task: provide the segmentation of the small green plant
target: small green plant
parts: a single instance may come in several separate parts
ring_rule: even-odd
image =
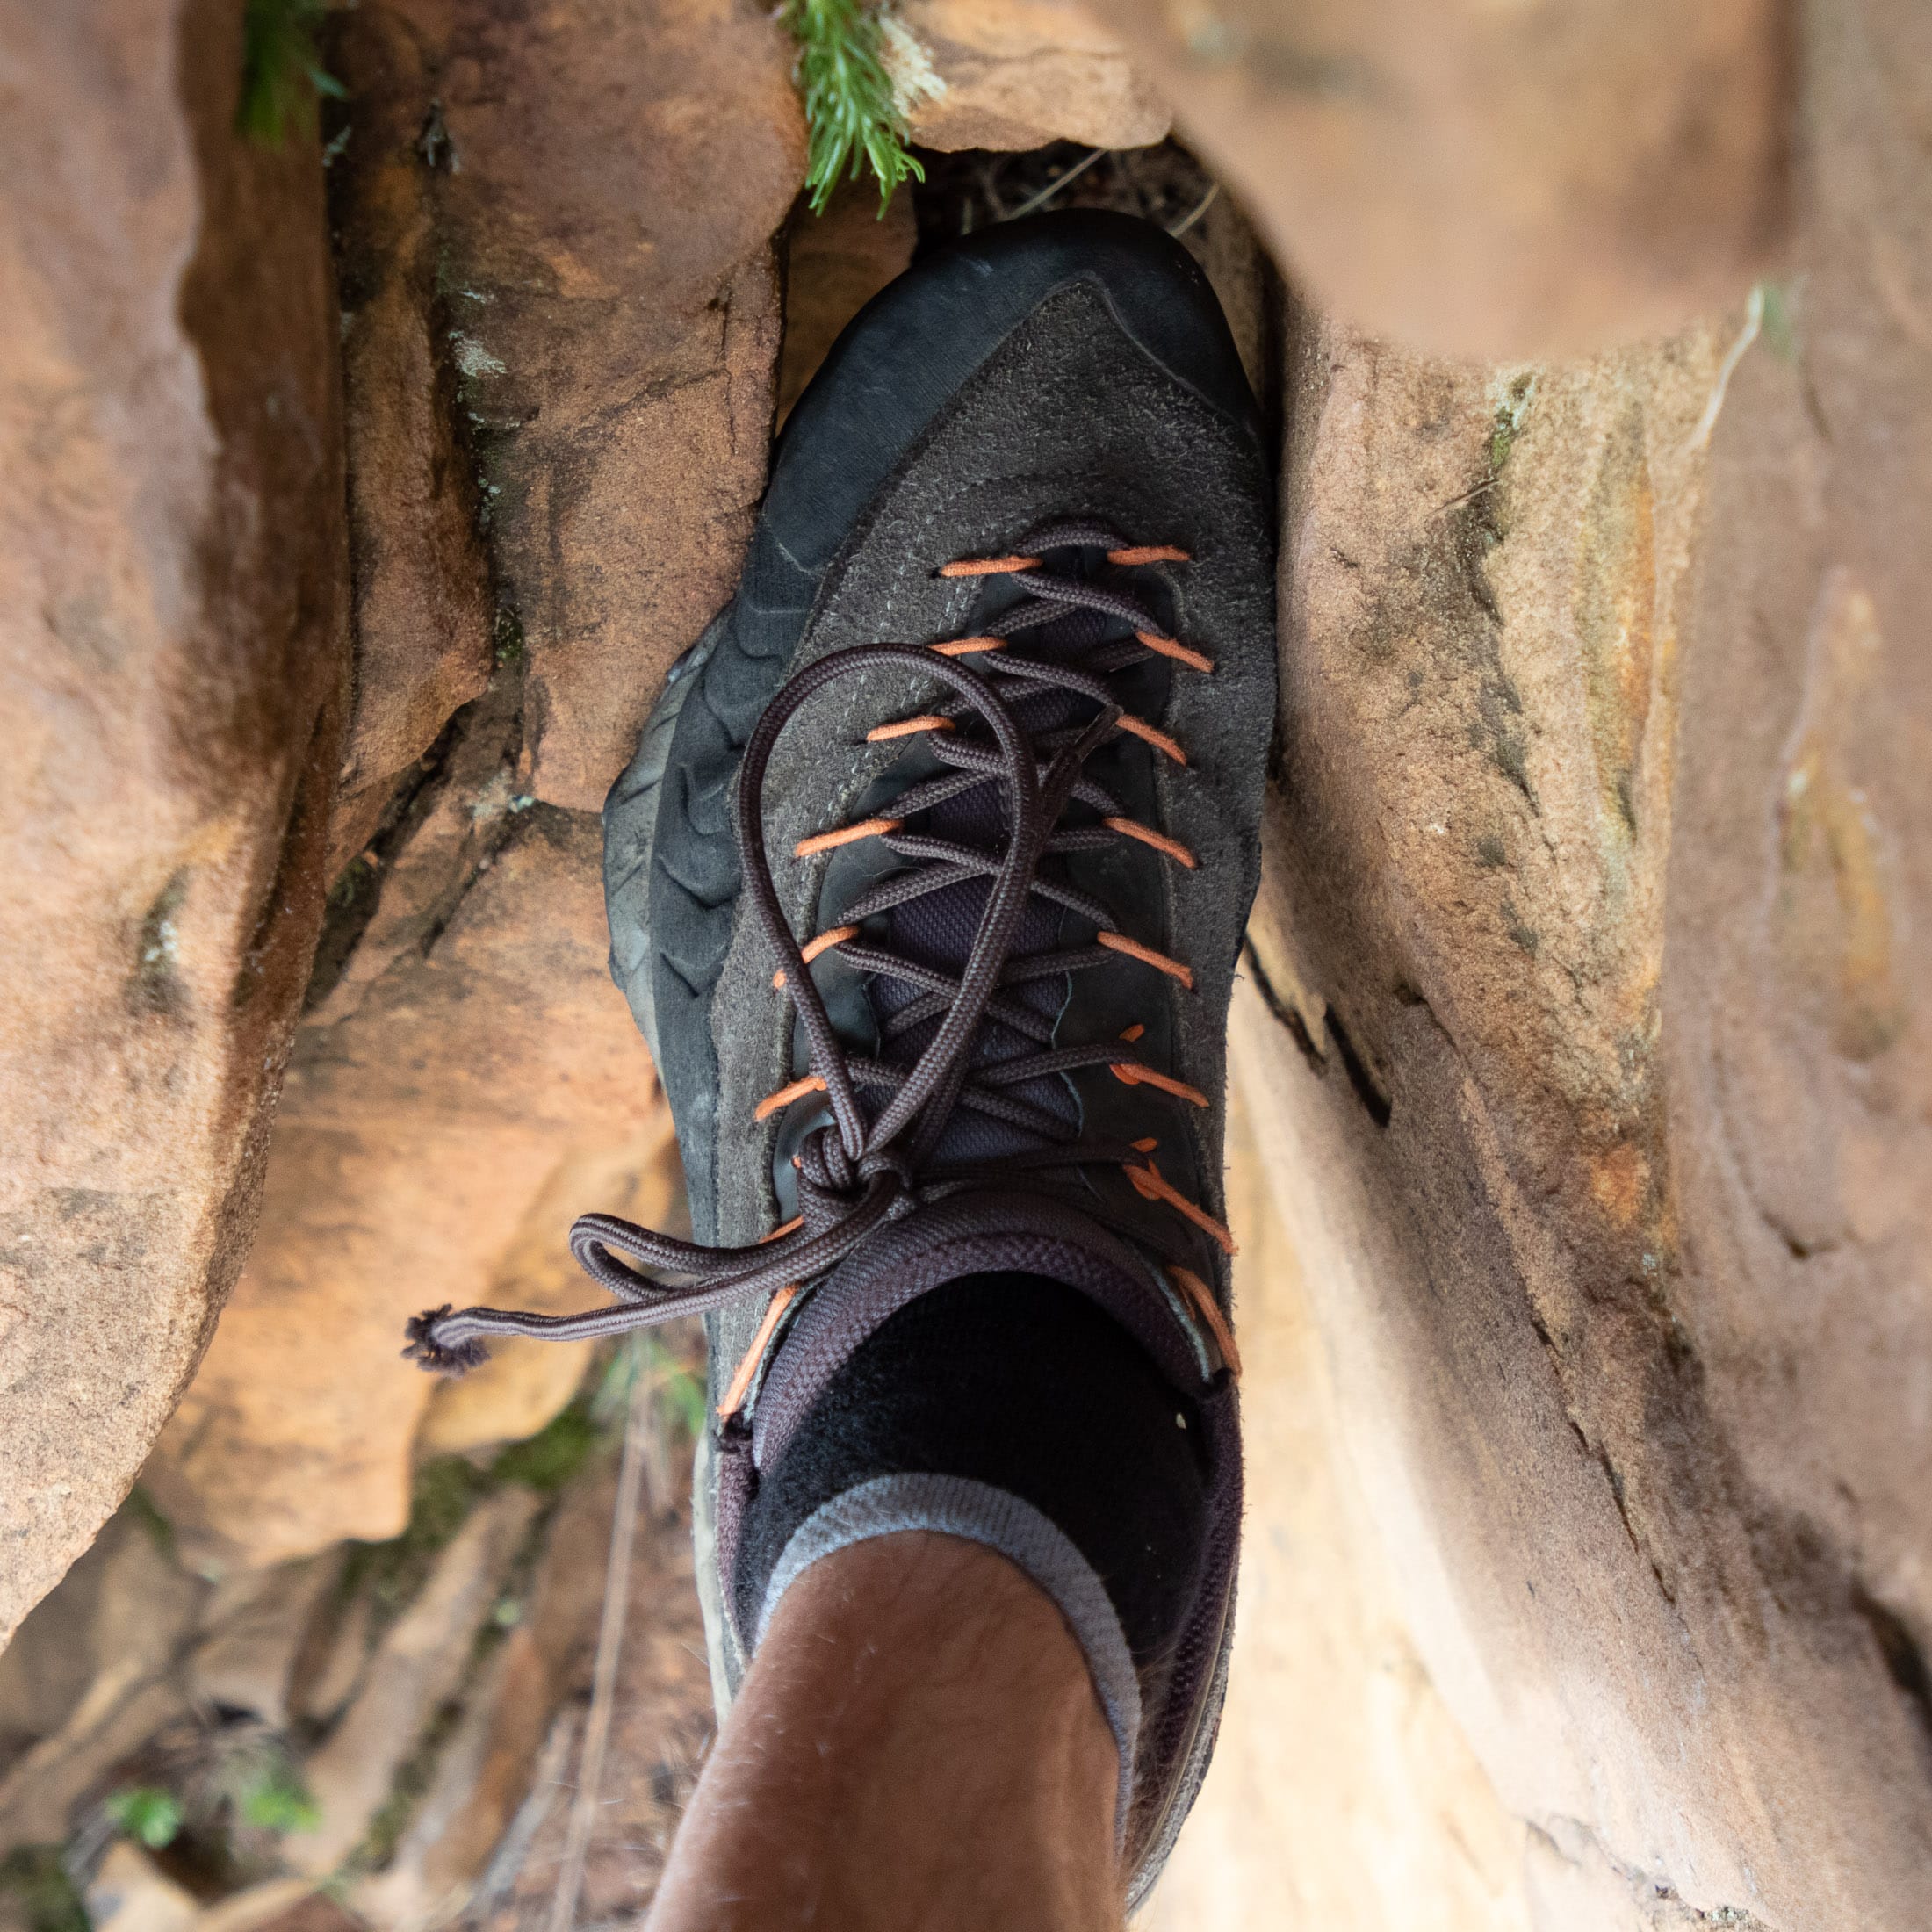
[[[573,1402],[536,1435],[502,1449],[492,1464],[489,1474],[493,1481],[517,1481],[545,1495],[554,1495],[580,1470],[598,1442],[599,1431],[586,1402]]]
[[[629,1405],[631,1388],[641,1376],[648,1381],[671,1429],[696,1441],[705,1428],[706,1394],[703,1381],[680,1363],[654,1335],[645,1332],[633,1335],[619,1346],[590,1402],[591,1416],[609,1428],[620,1426]]]
[[[126,1789],[111,1795],[103,1806],[108,1817],[125,1835],[152,1849],[162,1849],[173,1842],[183,1823],[183,1806],[172,1792],[158,1787],[142,1786]]]
[[[428,1578],[436,1556],[455,1535],[473,1505],[489,1486],[487,1475],[458,1455],[435,1459],[421,1467],[415,1474],[409,1524],[399,1536],[384,1541],[353,1546],[337,1589],[344,1604],[362,1590],[369,1590],[378,1630],[398,1615]]]
[[[822,213],[841,178],[859,179],[869,163],[880,186],[882,217],[895,189],[909,177],[923,181],[924,169],[905,149],[906,127],[894,100],[892,84],[881,56],[881,31],[876,14],[859,0],[785,0],[781,18],[799,45],[793,77],[803,97],[809,141],[806,183],[813,213]]]
[[[660,1389],[671,1417],[688,1439],[696,1442],[705,1433],[707,1401],[705,1385],[700,1377],[674,1362],[667,1368]]]
[[[173,1525],[161,1511],[142,1487],[137,1483],[130,1492],[124,1506],[130,1517],[140,1524],[162,1555],[171,1558],[175,1554],[177,1539]]]
[[[236,1808],[242,1822],[252,1828],[278,1835],[314,1831],[321,1823],[321,1811],[291,1764],[278,1758],[267,1762],[240,1793]]]
[[[314,37],[328,8],[328,0],[244,0],[242,86],[237,117],[237,132],[266,146],[279,147],[290,133],[309,133],[315,130],[318,97],[342,98],[346,90],[323,68]]]
[[[89,1921],[83,1903],[58,1846],[39,1844],[18,1849],[0,1860],[0,1923],[24,1922],[29,1932],[89,1932]]]

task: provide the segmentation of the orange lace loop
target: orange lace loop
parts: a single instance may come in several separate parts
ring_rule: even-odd
[[[1193,985],[1193,977],[1190,968],[1119,933],[1103,930],[1096,934],[1097,943],[1107,948],[1136,959],[1174,978],[1191,991]]]
[[[801,959],[808,965],[824,953],[858,936],[860,928],[855,926],[847,925],[830,929],[809,941],[801,949]],[[780,968],[771,977],[774,989],[782,989],[786,983],[784,970]]]
[[[1128,1085],[1149,1085],[1200,1108],[1207,1108],[1209,1103],[1207,1096],[1193,1085],[1170,1076],[1133,1063],[1113,1063],[1109,1068],[1115,1077]]]
[[[1122,1170],[1143,1199],[1163,1200],[1214,1239],[1230,1258],[1237,1251],[1230,1231],[1221,1222],[1187,1198],[1166,1181],[1150,1158],[1145,1168],[1128,1166]]]
[[[782,1287],[774,1296],[759,1327],[743,1355],[716,1413],[721,1423],[737,1413],[743,1404],[759,1366],[785,1311],[800,1291],[800,1284],[793,1283]]]
[[[957,728],[954,720],[934,714],[926,714],[875,727],[866,734],[866,742],[872,743],[885,741],[930,731],[953,731]]]
[[[1167,1264],[1168,1274],[1183,1291],[1184,1298],[1191,1304],[1212,1334],[1217,1350],[1233,1378],[1238,1381],[1242,1373],[1241,1358],[1232,1332],[1208,1285],[1193,1271],[1177,1264]]]
[[[1189,552],[1171,545],[1127,546],[1107,552],[1108,562],[1119,566],[1128,566],[1163,562],[1187,562],[1192,560]]]
[[[1108,829],[1134,839],[1162,853],[1189,869],[1196,869],[1198,862],[1189,849],[1179,841],[1125,817],[1108,817],[1102,821]]]
[[[934,643],[929,647],[938,654],[949,658],[997,652],[1005,648],[1006,640],[994,636],[983,635]]]
[[[801,839],[794,847],[794,856],[804,857],[898,829],[900,820],[885,818],[875,818],[829,832]]]
[[[1116,721],[1115,728],[1140,739],[1182,766],[1187,765],[1188,761],[1186,752],[1175,739],[1135,717],[1123,713]]]
[[[1137,1022],[1122,1031],[1119,1037],[1124,1042],[1132,1043],[1144,1035],[1146,1029],[1144,1024]]]
[[[753,1111],[754,1119],[761,1121],[809,1093],[827,1092],[826,1081],[818,1074],[808,1074],[779,1089],[759,1102]]]
[[[1215,668],[1212,660],[1172,638],[1152,631],[1136,631],[1137,641],[1157,654],[1184,664],[1203,674],[1211,674]]]
[[[1042,561],[1041,558],[1014,554],[998,558],[955,560],[941,566],[938,573],[941,578],[955,579],[1019,573],[1039,568]]]

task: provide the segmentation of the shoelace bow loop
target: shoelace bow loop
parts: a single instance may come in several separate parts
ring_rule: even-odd
[[[996,1090],[1047,1072],[1110,1064],[1117,1078],[1206,1106],[1206,1097],[1114,1046],[1056,1049],[1008,1066],[973,1067],[973,1042],[988,1018],[1031,1037],[1030,1012],[1000,997],[1003,987],[1128,955],[1192,985],[1186,967],[1111,930],[1099,904],[1038,876],[1049,850],[1087,850],[1096,837],[1135,839],[1191,868],[1186,848],[1121,815],[1083,773],[1086,759],[1123,727],[1184,765],[1185,754],[1171,739],[1124,713],[1103,677],[1150,652],[1206,671],[1208,660],[1156,631],[1139,603],[1099,588],[1042,573],[1042,558],[1017,555],[942,566],[940,575],[979,578],[1026,572],[1032,600],[998,625],[1000,634],[962,641],[987,653],[976,665],[959,645],[867,645],[831,652],[792,675],[762,713],[743,753],[739,776],[739,844],[753,911],[779,963],[771,982],[788,994],[804,1033],[811,1071],[761,1103],[760,1119],[809,1092],[823,1092],[832,1121],[806,1135],[796,1157],[799,1215],[748,1248],[709,1247],[678,1240],[605,1214],[581,1216],[570,1234],[573,1257],[616,1300],[590,1314],[553,1316],[487,1308],[429,1310],[408,1323],[406,1354],[429,1370],[456,1374],[482,1360],[488,1335],[592,1339],[759,1295],[775,1298],[721,1414],[735,1410],[757,1357],[800,1286],[827,1272],[883,1223],[965,1179],[933,1170],[933,1156],[956,1107],[964,1104],[1043,1135],[1053,1124],[1024,1101],[1000,1101]],[[803,706],[839,679],[891,666],[940,682],[990,731],[991,746],[961,738],[960,717],[931,711],[868,734],[873,742],[925,732],[955,775],[913,787],[895,809],[900,813],[798,841],[799,858],[863,837],[882,837],[934,876],[922,885],[895,883],[851,909],[848,924],[801,943],[785,917],[764,843],[763,784],[778,739]],[[920,1021],[943,1012],[938,1029],[908,1069],[854,1058],[838,1038],[809,964],[833,948],[861,965],[926,985],[909,1011]],[[991,882],[970,954],[955,981],[856,943],[865,912],[974,875]],[[1121,1168],[1143,1198],[1162,1200],[1231,1251],[1226,1229],[1156,1175],[1148,1143],[1092,1143],[1049,1144],[1018,1160],[979,1163],[980,1178],[1039,1180],[1042,1172],[1096,1161]],[[1009,835],[998,861],[918,834],[901,834],[902,822],[965,787],[991,779],[1002,785]],[[1096,653],[1100,674],[1016,656],[1006,646],[1055,613],[1083,606],[1135,627],[1132,644],[1110,643]],[[1035,891],[1095,919],[1097,945],[1042,962],[1009,961],[1021,920]],[[1093,704],[1086,724],[1029,736],[1013,706],[1042,688],[1057,688]],[[1187,560],[1174,547],[1110,545],[1109,561],[1121,565]],[[1108,814],[1093,832],[1055,833],[1063,811],[1074,797]],[[1095,528],[1073,524],[1041,535],[1040,549],[1098,541]],[[1167,1264],[1186,1301],[1197,1308],[1202,1286],[1172,1255]],[[869,1121],[858,1097],[862,1085],[890,1095]],[[1224,1361],[1233,1360],[1223,1324],[1208,1323]]]

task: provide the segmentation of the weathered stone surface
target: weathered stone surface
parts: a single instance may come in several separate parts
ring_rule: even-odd
[[[567,1222],[588,1205],[660,1211],[654,1079],[624,1003],[608,982],[595,807],[626,758],[668,660],[694,640],[731,586],[764,475],[778,326],[771,237],[794,197],[804,156],[785,42],[771,21],[724,0],[530,17],[459,0],[395,0],[338,15],[329,49],[355,99],[334,165],[332,211],[342,240],[357,586],[357,714],[334,836],[339,874],[268,1183],[268,1215],[233,1311],[155,1463],[154,1489],[201,1561],[263,1563],[402,1526],[409,1456],[435,1388],[397,1360],[400,1322],[422,1305],[486,1299],[562,1309],[595,1300],[566,1260]],[[429,1412],[424,1447],[469,1447],[540,1427],[576,1387],[586,1352],[514,1348]]]
[[[0,1658],[0,1774],[35,1743],[57,1730],[81,1700],[98,1662],[90,1640],[120,1526],[111,1523],[57,1585],[61,1605],[31,1611]]]
[[[363,1932],[362,1922],[342,1904],[325,1892],[311,1889],[270,1918],[254,1926],[233,1928],[233,1932]],[[227,1906],[211,1907],[195,1932],[231,1932],[220,1921]]]
[[[943,151],[973,148],[1022,150],[1067,139],[1109,149],[1148,146],[1166,138],[1172,113],[1162,93],[1135,68],[1118,34],[1093,10],[1069,0],[904,0],[884,16],[887,57],[898,99],[917,144]]]
[[[371,330],[408,357],[420,396],[422,298],[434,292],[428,326],[479,465],[500,642],[527,652],[529,707],[520,786],[551,804],[594,811],[628,757],[661,673],[728,595],[762,485],[780,316],[770,246],[803,176],[803,132],[785,36],[767,12],[729,0],[674,0],[641,10],[610,0],[566,10],[509,11],[475,0],[388,0],[345,13],[333,44],[349,71],[380,76],[381,114],[370,126],[353,117],[344,213],[364,239],[349,243],[350,263],[371,252]],[[374,436],[408,430],[393,404],[374,394],[357,409]],[[420,547],[400,574],[418,600],[434,557]],[[436,286],[425,292],[416,251],[425,210]],[[369,506],[391,543],[412,542],[393,529],[389,493]],[[380,306],[393,289],[400,311],[392,327]],[[378,350],[359,374],[386,380]]]
[[[426,100],[433,92],[422,42],[393,11],[368,7],[331,49],[336,76],[350,100],[349,136],[330,162],[330,202],[336,217],[346,415],[350,524],[353,565],[354,699],[331,830],[330,879],[365,846],[407,766],[429,748],[459,707],[481,694],[490,674],[494,613],[479,530],[479,495],[456,407],[457,367],[449,354],[452,299],[439,272],[430,168],[422,148]]]
[[[285,1838],[282,1853],[295,1870],[318,1876],[332,1871],[358,1842],[434,1712],[461,1683],[469,1664],[471,1643],[496,1597],[497,1587],[539,1506],[535,1492],[510,1484],[479,1503],[441,1556],[420,1595],[383,1637],[356,1698],[325,1742],[304,1762],[304,1777],[321,1814],[315,1829]]]
[[[241,1572],[218,1587],[202,1615],[203,1633],[187,1661],[189,1694],[200,1707],[248,1714],[277,1729],[285,1728],[289,1719],[289,1688],[296,1662],[324,1595],[335,1586],[342,1568],[339,1551],[263,1570]]]
[[[317,1903],[332,1903],[317,1899],[313,1880],[282,1877],[261,1880],[201,1908],[193,1932],[263,1932],[271,1925],[290,1932],[294,1924],[301,1924],[315,1932],[338,1932],[338,1927],[354,1932],[353,1923],[336,1907],[333,1919],[313,1909]]]
[[[206,1592],[198,1582],[182,1573],[130,1508],[119,1513],[68,1579],[27,1618],[0,1663],[0,1858],[22,1844],[58,1842],[66,1835],[74,1807],[119,1762],[187,1707],[176,1665]]]
[[[1932,53],[1917,9],[1819,10],[1808,42],[1806,272],[1708,330],[1565,371],[1434,364],[1313,321],[1299,332],[1285,501],[1283,748],[1256,951],[1276,1013],[1239,1009],[1236,1053],[1277,1097],[1256,1122],[1334,1363],[1342,1425],[1418,1652],[1508,1809],[1533,1826],[1533,1923],[1633,1926],[1721,1913],[1782,1931],[1922,1925],[1932,1855],[1924,1655],[1932,1620],[1924,1373],[1932,1332],[1923,1270],[1932,1148],[1923,1130],[1932,814],[1932,667],[1909,643],[1932,621],[1932,386],[1926,381],[1932,191],[1916,142],[1932,93]]]
[[[368,1662],[373,1641],[373,1604],[367,1590],[355,1594],[327,1627],[315,1633],[315,1641],[303,1648],[292,1672],[290,1699],[294,1715],[310,1723],[326,1727],[338,1718],[355,1692]]]
[[[1787,222],[1792,33],[1777,0],[1721,0],[1687,12],[1664,0],[1575,0],[1562,6],[1439,5],[1430,0],[1318,0],[1290,7],[1280,0],[1110,0],[1101,11],[1173,101],[1182,132],[1250,205],[1285,265],[1323,306],[1368,329],[1447,354],[1571,354],[1664,332],[1737,299],[1775,258]]]
[[[120,1840],[110,1847],[84,1896],[88,1917],[94,1932],[190,1932],[199,1911],[192,1894],[162,1872],[148,1853],[131,1842]]]
[[[560,1706],[589,1684],[608,1566],[616,1468],[614,1456],[566,1493],[546,1532],[545,1546],[521,1618],[465,1696],[462,1712],[386,1868],[355,1886],[352,1903],[362,1918],[377,1927],[403,1928],[443,1924],[465,1907],[526,1798]],[[548,1774],[562,1785],[568,1766],[559,1763]]]
[[[10,869],[0,919],[0,1107],[9,1128],[0,1177],[0,1643],[81,1551],[119,1501],[196,1360],[244,1252],[256,1214],[267,1123],[321,913],[322,838],[337,759],[336,703],[345,660],[341,440],[320,167],[312,141],[270,154],[234,134],[242,31],[236,9],[191,0],[130,0],[110,10],[13,9],[3,27],[9,105],[0,119],[0,274],[9,292],[0,393],[0,703],[9,726],[10,778],[0,820]]]
[[[638,1133],[623,1143],[566,1160],[551,1175],[496,1266],[484,1301],[548,1314],[572,1312],[600,1305],[609,1299],[582,1273],[559,1236],[588,1202],[648,1226],[667,1227],[684,1212],[682,1173],[668,1108],[660,1102]],[[580,1384],[595,1344],[509,1340],[493,1346],[489,1360],[460,1379],[436,1382],[415,1440],[419,1454],[455,1453],[528,1437],[541,1429],[566,1406]]]
[[[1283,1927],[1346,1928],[1348,1932],[1529,1932],[1524,1856],[1531,1831],[1505,1810],[1432,1684],[1400,1621],[1399,1597],[1365,1520],[1358,1484],[1342,1451],[1335,1394],[1301,1272],[1249,1124],[1241,1079],[1251,1064],[1236,1057],[1230,1095],[1226,1201],[1241,1251],[1236,1264],[1246,1466],[1244,1541],[1229,1694],[1212,1770],[1148,1913],[1143,1932],[1280,1932]]]
[[[341,979],[299,1034],[270,1163],[261,1236],[201,1371],[159,1445],[147,1481],[189,1547],[205,1561],[264,1563],[309,1553],[346,1536],[381,1539],[407,1523],[411,1445],[438,1384],[399,1357],[403,1323],[420,1307],[524,1293],[538,1252],[557,1294],[566,1293],[569,1217],[593,1203],[559,1179],[598,1175],[616,1187],[626,1148],[641,1175],[655,1154],[656,1085],[647,1052],[608,975],[596,819],[539,805],[514,811],[503,775],[504,744],[479,717],[440,775],[416,833],[387,871],[356,959],[389,962],[368,979]],[[550,1394],[566,1400],[581,1362]]]

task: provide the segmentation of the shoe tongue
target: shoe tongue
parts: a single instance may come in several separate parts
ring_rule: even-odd
[[[951,1281],[973,1273],[1019,1272],[1046,1276],[1089,1296],[1130,1333],[1178,1389],[1198,1390],[1207,1371],[1197,1342],[1146,1258],[1076,1208],[1036,1195],[976,1191],[954,1196],[885,1225],[819,1285],[793,1323],[763,1377],[753,1420],[753,1460],[761,1469],[771,1467],[842,1366],[873,1332],[905,1306]]]
[[[974,878],[940,889],[894,908],[889,916],[889,948],[901,956],[956,977],[963,973],[991,893],[991,881]],[[1003,785],[982,783],[924,812],[919,829],[933,836],[991,854],[1002,851],[1011,833]],[[977,1162],[1021,1153],[1038,1142],[1024,1130],[962,1107],[955,1109],[936,1150],[941,1162]],[[1062,618],[1024,632],[1015,645],[1042,660],[1073,656],[1101,641],[1118,623],[1078,608]],[[1077,696],[1050,689],[1010,702],[1028,733],[1049,732],[1092,713],[1091,703]],[[1067,912],[1052,902],[1034,894],[1020,920],[1009,956],[1023,957],[1063,945]],[[1071,1134],[1079,1124],[1079,1105],[1068,1082],[1050,1077],[1006,1089],[1013,1098],[1063,1120]],[[991,1020],[977,1030],[971,1064],[982,1067],[1041,1051],[1041,1044]],[[1002,997],[1053,1022],[1068,997],[1066,981],[1058,977],[1022,983],[1006,990]],[[909,1068],[943,1022],[940,1014],[885,1043],[884,1058]],[[919,996],[917,988],[883,979],[871,988],[874,1005],[882,1025]]]

